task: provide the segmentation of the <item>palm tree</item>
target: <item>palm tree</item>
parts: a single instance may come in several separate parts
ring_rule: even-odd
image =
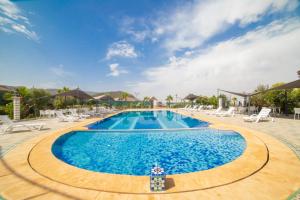
[[[146,102],[150,100],[150,97],[146,96],[145,96],[143,100],[145,102]]]
[[[127,99],[129,96],[129,94],[127,92],[123,92],[121,95],[121,99],[125,101],[127,101]]]
[[[232,98],[233,106],[236,106],[237,98],[235,97]]]
[[[146,96],[145,96],[143,100],[143,106],[146,107],[145,104],[145,102],[149,102],[150,101],[150,97]]]
[[[166,99],[166,101],[168,102],[169,108],[170,106],[171,101],[173,101],[173,97],[170,95],[168,95]]]
[[[67,106],[63,104],[66,104],[67,98],[66,96],[62,97],[58,97],[57,102],[56,101],[57,105],[60,105],[57,107],[62,106]],[[58,89],[57,92],[58,93],[60,94],[61,93],[67,92],[71,90],[67,87],[65,85],[62,89]]]
[[[70,90],[68,87],[65,86],[61,89],[59,89],[58,88],[57,93],[62,93],[66,92]]]

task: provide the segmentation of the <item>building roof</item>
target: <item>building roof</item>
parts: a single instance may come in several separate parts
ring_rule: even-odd
[[[68,91],[61,93],[59,93],[53,96],[70,96],[83,100],[93,99],[93,97],[84,92],[78,88],[77,89]]]

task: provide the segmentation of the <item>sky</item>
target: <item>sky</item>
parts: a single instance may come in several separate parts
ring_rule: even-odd
[[[239,92],[251,92],[260,84],[271,85],[278,82],[288,82],[297,79],[297,72],[300,68],[300,2],[296,0],[166,0],[130,0],[124,1],[112,0],[16,0],[0,0],[0,84],[19,86],[50,88],[60,88],[64,86],[98,92],[124,90],[136,95],[141,99],[145,96],[155,96],[162,100],[168,95],[183,97],[190,93],[201,95],[215,95],[218,88]]]

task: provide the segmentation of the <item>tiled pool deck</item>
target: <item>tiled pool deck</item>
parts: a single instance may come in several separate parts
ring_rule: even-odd
[[[8,199],[181,199],[285,199],[294,192],[298,190],[300,186],[300,162],[294,152],[290,150],[287,146],[270,136],[269,134],[281,134],[286,141],[296,147],[299,145],[299,141],[294,141],[293,138],[299,139],[297,132],[300,128],[300,122],[275,120],[275,122],[269,122],[258,124],[244,124],[239,117],[233,118],[219,118],[208,116],[204,114],[195,114],[194,117],[209,121],[219,128],[226,128],[236,130],[253,138],[254,140],[247,138],[248,145],[259,145],[255,138],[260,140],[266,145],[268,152],[267,160],[262,150],[254,150],[252,153],[243,155],[242,158],[247,160],[246,165],[229,165],[225,168],[232,166],[237,166],[236,170],[231,170],[224,175],[220,166],[216,173],[211,173],[211,177],[203,175],[200,179],[187,176],[180,179],[170,176],[174,180],[166,192],[155,194],[134,194],[137,188],[145,188],[145,182],[140,182],[133,178],[130,185],[126,184],[126,180],[119,176],[112,180],[107,181],[112,176],[106,176],[102,174],[102,178],[99,180],[99,173],[94,173],[94,176],[88,173],[92,177],[84,176],[79,173],[66,173],[66,164],[62,163],[56,166],[46,160],[52,156],[46,153],[39,152],[50,148],[35,149],[37,153],[43,153],[34,157],[28,156],[34,146],[38,146],[42,142],[50,142],[57,135],[62,134],[74,128],[58,129],[53,129],[38,135],[19,144],[1,159],[0,170],[0,195]],[[235,177],[256,166],[258,162],[266,159],[266,163],[259,169],[250,175],[238,180],[225,184],[207,188],[200,188],[199,186],[207,185],[224,181],[225,178]],[[95,188],[92,189],[86,186],[93,185],[86,180],[93,180],[96,185],[103,185],[114,190],[110,192]],[[82,187],[69,185],[65,182],[59,182],[62,180],[70,181],[72,179],[87,187]],[[76,125],[75,130],[86,124],[96,120],[96,118],[79,123],[69,125],[71,126]],[[176,193],[172,193],[176,188],[180,189],[182,187],[188,188],[192,186],[197,186],[193,190],[179,191]],[[47,177],[47,172],[50,176],[52,171],[56,171],[51,175],[60,174],[60,181],[52,179],[56,177]],[[41,174],[40,169],[48,169]],[[33,158],[35,166],[30,165]],[[12,135],[17,138],[17,133]],[[212,172],[210,169],[205,172]],[[272,133],[275,129],[276,133]],[[107,185],[113,183],[113,185]]]
[[[296,120],[284,118],[274,118],[274,122],[270,121],[257,123],[245,122],[243,120],[244,115],[237,115],[234,117],[217,117],[212,115],[208,115],[203,112],[194,112],[178,111],[190,116],[199,117],[197,118],[206,119],[212,121],[220,121],[224,123],[229,124],[236,125],[263,132],[273,136],[284,143],[292,149],[297,155],[300,160],[300,120]]]

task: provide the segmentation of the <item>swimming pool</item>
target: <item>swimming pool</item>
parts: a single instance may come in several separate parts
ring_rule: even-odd
[[[137,111],[123,112],[113,116],[100,121],[94,123],[88,126],[89,129],[95,129],[116,130],[123,130],[146,129],[171,129],[192,128],[207,127],[209,124],[206,122],[186,116],[170,111],[163,110],[165,111]]]
[[[156,163],[163,167],[168,175],[173,174],[179,174],[193,172],[210,169],[219,166],[223,165],[236,159],[242,154],[246,146],[245,140],[239,133],[232,131],[224,131],[208,128],[198,128],[200,129],[180,130],[151,130],[109,131],[105,130],[99,131],[76,131],[65,134],[59,137],[52,146],[52,153],[59,159],[69,164],[80,168],[98,172],[115,174],[138,175],[136,176],[149,175],[151,166]]]

